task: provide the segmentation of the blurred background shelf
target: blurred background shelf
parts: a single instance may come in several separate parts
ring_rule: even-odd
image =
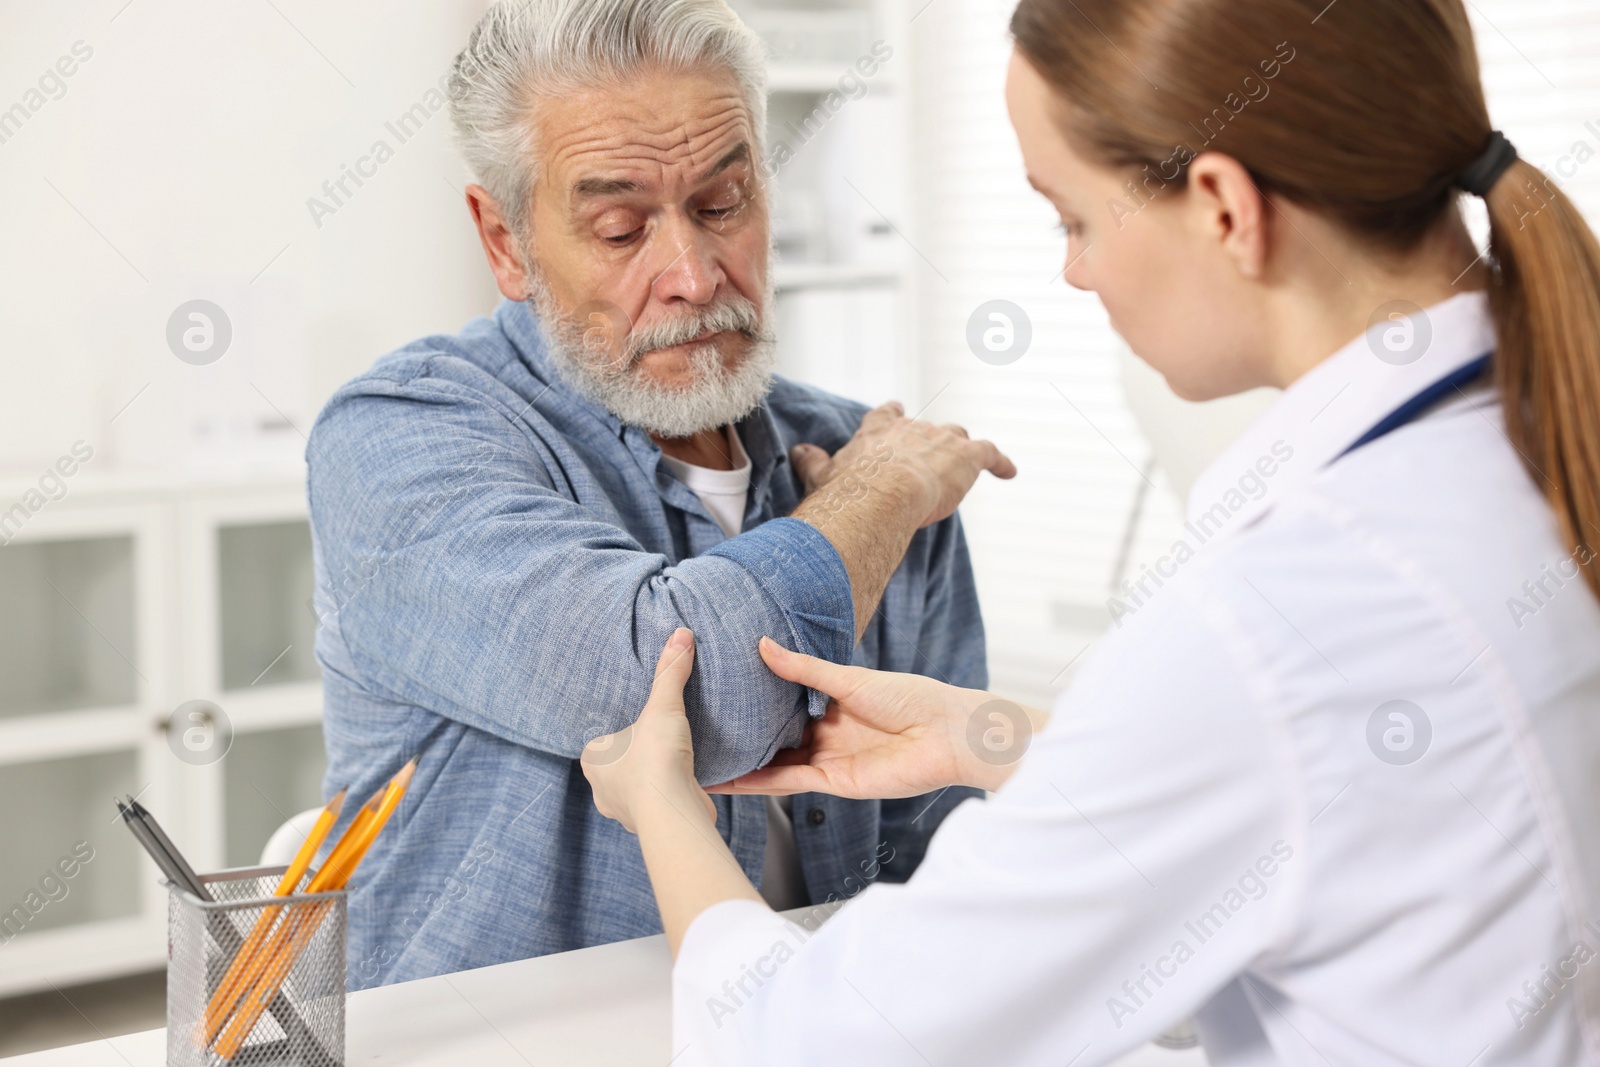
[[[835,263],[777,263],[774,270],[775,283],[780,294],[809,289],[853,289],[863,287],[883,287],[900,285],[904,280],[902,272],[895,268],[867,264]]]
[[[765,42],[769,53],[766,167],[771,183],[779,372],[868,404],[912,396],[917,390],[913,193],[909,182],[912,120],[908,97],[897,88],[910,82],[912,51],[904,34],[911,10],[900,0],[847,0],[777,3],[734,0],[732,5]]]

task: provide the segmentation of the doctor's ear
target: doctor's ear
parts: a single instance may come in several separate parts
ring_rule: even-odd
[[[1187,188],[1191,218],[1201,234],[1216,241],[1223,254],[1234,263],[1242,279],[1257,280],[1263,276],[1269,250],[1270,214],[1274,209],[1247,169],[1235,159],[1219,152],[1206,152],[1195,158],[1188,167]]]

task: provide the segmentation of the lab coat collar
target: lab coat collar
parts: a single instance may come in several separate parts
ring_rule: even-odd
[[[1373,327],[1291,384],[1268,410],[1198,477],[1186,505],[1189,525],[1217,533],[1222,524],[1235,531],[1243,529],[1333,461],[1388,414],[1431,385],[1494,348],[1495,338],[1487,294],[1471,291],[1451,298],[1410,318],[1411,337],[1422,353],[1401,365],[1385,361],[1385,332],[1397,328],[1388,321]]]

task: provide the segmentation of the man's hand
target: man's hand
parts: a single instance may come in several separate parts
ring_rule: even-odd
[[[917,528],[928,526],[951,515],[985,469],[1003,480],[1016,477],[1016,466],[988,440],[971,441],[965,429],[955,424],[938,425],[905,417],[903,405],[891,401],[867,413],[853,438],[832,457],[815,445],[801,444],[791,450],[791,459],[803,481],[808,498],[831,484],[835,501],[857,499],[875,487],[891,487],[905,495],[907,508],[924,511]]]
[[[984,469],[1005,480],[1016,476],[1016,466],[989,441],[971,441],[963,428],[952,425],[941,426],[906,418],[902,405],[893,401],[868,412],[853,438],[831,457],[818,447],[802,443],[791,450],[791,458],[808,494],[791,516],[815,526],[837,550],[850,579],[858,641],[874,613],[916,530],[951,516]]]

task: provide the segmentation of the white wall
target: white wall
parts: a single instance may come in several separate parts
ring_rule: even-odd
[[[426,333],[453,329],[497,300],[459,192],[466,176],[448,140],[448,114],[439,109],[404,143],[385,127],[435,87],[484,4],[467,2],[382,4],[373,2],[147,0],[38,4],[7,1],[0,9],[0,110],[38,105],[18,127],[0,130],[0,436],[0,468],[40,468],[81,437],[97,448],[96,465],[237,464],[242,457],[296,455],[310,419],[332,388],[396,345]],[[208,367],[178,361],[166,343],[167,318],[180,303],[206,298],[222,307],[234,327],[228,358]],[[382,139],[395,154],[333,214],[314,222],[306,201]],[[62,84],[31,88],[75,47],[88,56]]]

